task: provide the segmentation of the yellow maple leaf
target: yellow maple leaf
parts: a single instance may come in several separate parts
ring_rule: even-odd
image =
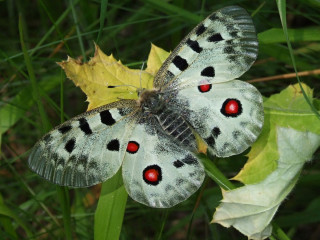
[[[135,69],[131,69],[123,65],[120,60],[118,61],[111,55],[109,56],[103,53],[99,47],[95,44],[95,53],[88,63],[83,63],[79,60],[74,59],[70,57],[65,61],[58,63],[66,73],[67,77],[73,81],[75,85],[80,87],[83,92],[87,95],[87,100],[89,103],[87,111],[122,99],[138,99],[138,88],[151,89],[153,88],[153,80],[155,75],[165,60],[169,55],[169,53],[162,49],[152,44],[147,63],[147,67],[145,70]]]

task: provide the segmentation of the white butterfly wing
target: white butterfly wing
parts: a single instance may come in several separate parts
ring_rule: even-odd
[[[256,59],[258,52],[258,43],[254,25],[247,11],[240,7],[236,6],[230,6],[221,9],[213,13],[191,31],[181,42],[164,63],[155,78],[154,87],[162,89],[169,87],[176,87],[181,88],[188,86],[200,85],[204,81],[211,83],[221,82],[231,80],[239,77],[248,70]]]
[[[225,157],[241,153],[249,147],[256,139],[260,133],[264,119],[262,97],[258,90],[250,84],[239,80],[234,80],[226,82],[187,88],[177,91],[175,98],[171,98],[169,104],[173,105],[186,115],[184,116],[197,132],[207,143],[211,147],[214,154],[220,157]]]
[[[124,184],[130,196],[135,200],[139,202],[152,207],[163,208],[171,207],[185,200],[197,190],[201,185],[205,176],[203,166],[191,153],[177,145],[167,136],[152,130],[153,126],[147,126],[140,124],[136,126],[130,138],[129,146],[132,145],[126,153],[122,168]]]
[[[122,101],[114,103],[89,111],[74,118],[58,126],[43,137],[33,148],[28,160],[29,167],[35,172],[47,180],[60,185],[78,187],[84,187],[94,185],[104,181],[114,175],[121,166],[124,156],[126,147],[125,142],[132,129],[132,122],[134,118],[135,101]]]

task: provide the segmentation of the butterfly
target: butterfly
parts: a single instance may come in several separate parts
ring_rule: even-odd
[[[138,100],[122,99],[86,112],[56,127],[37,142],[32,150],[28,160],[29,167],[36,173],[51,182],[59,185],[77,187],[88,187],[102,182],[110,178],[122,167],[123,182],[128,193],[134,200],[151,207],[162,208],[171,207],[187,199],[201,186],[205,176],[204,167],[196,156],[200,152],[220,157],[226,157],[243,152],[254,142],[260,133],[264,120],[261,94],[254,86],[236,79],[249,69],[256,59],[258,51],[258,43],[254,25],[246,10],[237,6],[229,6],[214,12],[193,29],[180,43],[165,61],[155,76],[152,89],[137,89]]]

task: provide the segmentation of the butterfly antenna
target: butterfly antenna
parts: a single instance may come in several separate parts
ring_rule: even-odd
[[[107,88],[111,88],[124,87],[131,87],[139,89],[138,88],[138,87],[131,85],[111,85],[107,86]]]
[[[107,86],[107,88],[111,88],[126,87],[132,87],[137,89],[138,91],[139,89],[139,88],[135,86],[131,85],[111,85]],[[130,94],[134,94],[134,92],[129,90],[128,90]]]
[[[142,77],[142,72],[144,68],[145,62],[146,61],[143,61],[140,73],[140,89],[142,89],[142,78],[141,75]]]

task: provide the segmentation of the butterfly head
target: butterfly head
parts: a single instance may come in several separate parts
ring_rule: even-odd
[[[155,114],[159,113],[164,108],[165,102],[164,102],[162,94],[158,90],[152,89],[154,90],[145,89],[140,92],[138,101],[141,108],[143,112],[145,112]]]

